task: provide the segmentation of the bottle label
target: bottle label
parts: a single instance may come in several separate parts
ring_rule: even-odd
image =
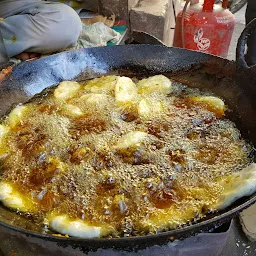
[[[211,43],[210,39],[203,37],[204,33],[204,32],[203,28],[201,28],[197,30],[194,35],[194,41],[197,45],[197,47],[199,51],[207,51],[209,48],[211,44]]]

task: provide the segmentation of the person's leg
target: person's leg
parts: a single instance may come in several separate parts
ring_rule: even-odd
[[[248,65],[255,65],[256,63],[256,31],[248,38],[247,45],[248,49],[247,51],[246,58]],[[248,0],[248,4],[247,6],[245,18],[246,18],[246,24],[247,24],[256,17],[256,0]]]
[[[0,15],[5,18],[0,23],[0,29],[3,35],[4,41],[8,55],[11,57],[24,52],[31,52],[43,54],[59,51],[75,44],[80,34],[82,27],[81,20],[75,11],[71,8],[63,4],[53,4],[34,0],[16,1],[11,1],[12,3],[8,0],[8,3],[4,2],[0,2]]]

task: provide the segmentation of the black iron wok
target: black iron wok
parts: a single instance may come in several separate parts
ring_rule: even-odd
[[[26,101],[44,89],[57,84],[63,80],[83,80],[109,74],[115,74],[141,77],[160,73],[169,75],[175,80],[206,91],[211,91],[223,98],[230,108],[226,116],[235,121],[243,136],[256,146],[256,67],[249,68],[244,59],[244,49],[247,36],[256,24],[255,22],[245,29],[239,40],[237,54],[237,63],[206,54],[187,50],[153,45],[133,45],[84,49],[62,53],[28,63],[21,64],[15,68],[12,73],[6,80],[1,82],[0,89],[0,114],[3,115],[14,104]],[[10,236],[21,243],[45,244],[46,250],[55,246],[79,248],[84,251],[94,251],[100,248],[113,248],[127,250],[136,250],[153,245],[160,245],[168,243],[171,238],[185,238],[203,231],[207,231],[224,223],[233,218],[235,214],[256,202],[256,193],[250,197],[242,198],[224,211],[208,216],[199,222],[190,224],[178,229],[149,236],[114,239],[92,239],[62,238],[40,233],[39,227],[34,227],[30,221],[0,206],[0,226],[1,236]]]

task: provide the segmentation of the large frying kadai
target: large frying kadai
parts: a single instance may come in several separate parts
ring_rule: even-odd
[[[244,138],[249,139],[256,147],[256,67],[248,68],[244,60],[244,49],[247,37],[254,27],[256,23],[252,23],[242,34],[239,41],[237,53],[237,63],[202,53],[189,51],[184,49],[171,48],[149,45],[134,45],[85,49],[62,53],[28,63],[22,64],[16,67],[9,78],[1,82],[0,91],[0,114],[3,115],[14,104],[26,101],[44,89],[57,84],[63,80],[75,80],[79,81],[104,75],[113,74],[142,77],[157,74],[168,74],[175,80],[203,90],[210,91],[223,98],[232,111],[228,112],[227,116],[236,123]],[[178,229],[149,236],[114,239],[86,239],[57,237],[40,233],[30,221],[0,206],[0,233],[14,238],[21,243],[43,244],[46,250],[52,250],[55,246],[80,248],[84,251],[96,250],[100,248],[113,248],[125,250],[134,250],[143,248],[153,245],[160,245],[168,243],[171,237],[176,238],[184,238],[220,225],[227,222],[236,214],[256,201],[256,194],[249,197],[241,199],[224,211],[209,216],[201,221]]]

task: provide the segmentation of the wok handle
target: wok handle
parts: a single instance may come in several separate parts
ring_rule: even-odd
[[[245,47],[249,36],[254,32],[256,33],[256,18],[249,23],[247,25],[241,34],[238,40],[236,51],[236,58],[237,68],[241,70],[249,69],[249,67],[245,59]]]

